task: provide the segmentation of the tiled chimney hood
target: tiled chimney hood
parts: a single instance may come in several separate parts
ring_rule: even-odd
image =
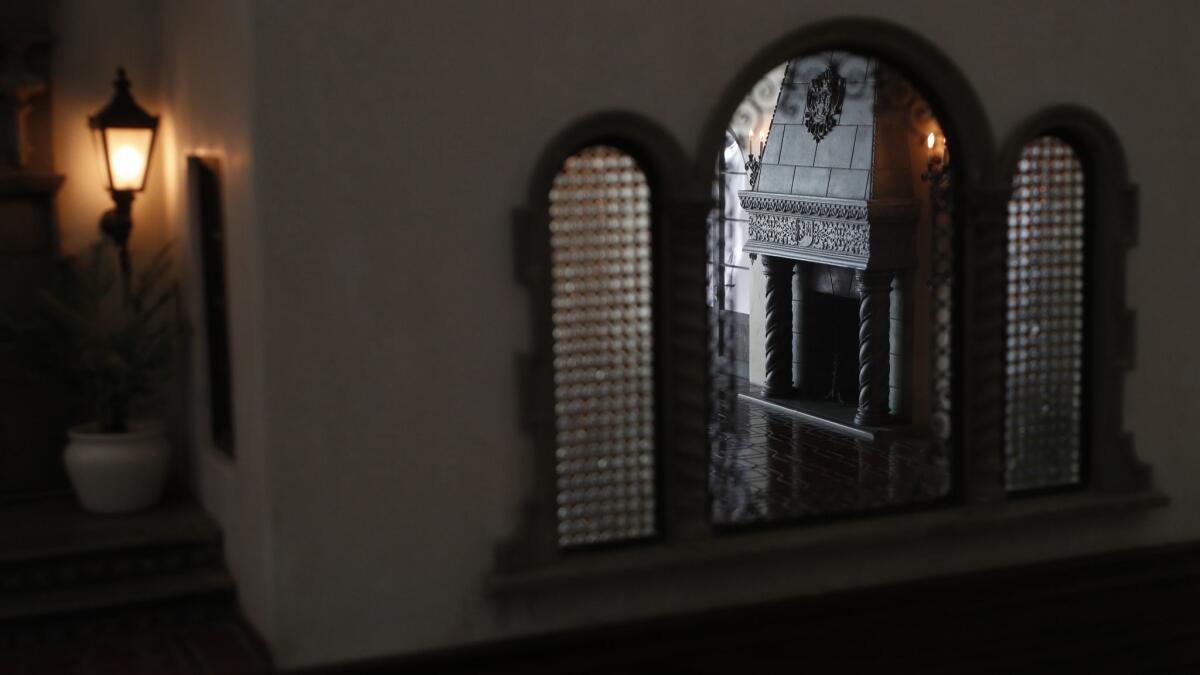
[[[749,240],[744,248],[750,252],[858,269],[899,269],[912,265],[914,222],[917,214],[909,157],[910,140],[903,80],[878,65],[875,59],[841,52],[825,52],[789,62],[755,184],[738,195],[742,206],[749,214]]]

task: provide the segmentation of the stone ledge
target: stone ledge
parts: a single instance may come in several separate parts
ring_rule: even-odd
[[[29,592],[4,598],[4,604],[0,608],[0,623],[17,620],[24,621],[36,617],[56,616],[88,611],[97,611],[143,604],[168,602],[205,595],[222,594],[232,595],[235,587],[231,576],[222,570],[206,570],[157,578],[137,579],[85,589],[74,588],[41,592]]]
[[[806,526],[802,524],[716,535],[707,540],[656,544],[590,554],[523,571],[495,573],[488,578],[486,586],[491,593],[504,596],[554,587],[666,572],[683,567],[733,565],[757,558],[773,557],[777,559],[824,547],[869,548],[921,537],[950,540],[965,532],[1000,532],[1032,524],[1074,519],[1087,519],[1140,512],[1170,504],[1168,496],[1153,490],[1133,493],[1101,493],[1086,491],[1015,499],[992,505],[968,505],[927,509],[917,512],[880,516],[865,516],[857,520]]]
[[[97,515],[85,513],[70,499],[4,505],[0,510],[0,565],[125,549],[197,542],[220,542],[221,534],[218,525],[196,504],[185,501],[168,501],[145,512],[126,515]]]
[[[34,196],[42,197],[54,195],[65,180],[65,176],[56,174],[37,174],[22,172],[0,174],[0,198],[20,198]]]

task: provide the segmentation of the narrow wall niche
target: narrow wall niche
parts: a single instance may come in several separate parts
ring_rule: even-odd
[[[232,456],[234,452],[233,391],[231,353],[229,341],[229,315],[226,270],[226,245],[220,181],[220,163],[216,158],[188,156],[188,174],[194,211],[195,227],[194,235],[199,245],[201,274],[203,285],[203,304],[207,363],[210,433],[212,442],[215,447]]]

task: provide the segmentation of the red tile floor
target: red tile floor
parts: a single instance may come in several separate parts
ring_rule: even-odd
[[[710,427],[711,454],[710,477],[713,522],[719,526],[737,526],[843,515],[916,506],[937,501],[947,494],[951,480],[947,449],[925,437],[903,437],[884,442],[868,442],[739,397],[716,407]]]

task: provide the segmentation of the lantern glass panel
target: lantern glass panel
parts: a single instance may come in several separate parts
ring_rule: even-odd
[[[108,128],[101,131],[105,136],[105,155],[108,163],[107,174],[111,190],[140,190],[144,187],[154,130],[146,128]]]

